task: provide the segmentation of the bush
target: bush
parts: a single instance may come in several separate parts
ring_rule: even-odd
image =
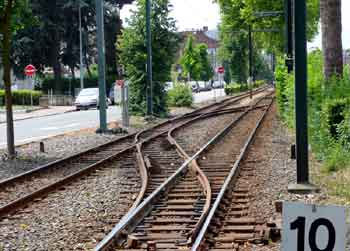
[[[17,91],[12,91],[13,103],[15,105],[30,105],[31,103],[31,94],[32,96],[34,105],[39,105],[39,100],[42,95],[43,94],[39,91],[23,90],[19,90]],[[0,105],[4,105],[5,97],[5,92],[4,90],[0,90]]]
[[[350,98],[343,98],[339,99],[329,100],[327,102],[322,105],[323,110],[322,113],[322,122],[326,122],[325,127],[332,138],[337,139],[339,139],[338,128],[339,125],[344,121],[345,117],[345,112],[349,109],[350,105]]]
[[[323,76],[323,68],[322,53],[319,51],[315,51],[309,54],[308,61],[308,126],[310,142],[314,153],[317,159],[323,161],[324,167],[327,171],[335,171],[348,166],[350,161],[348,161],[350,154],[350,116],[349,112],[350,104],[350,74],[349,67],[345,67],[344,76],[340,79],[335,77],[325,82]],[[283,121],[291,128],[295,128],[295,103],[294,74],[288,74],[282,59],[276,69],[276,92],[279,114]]]
[[[173,89],[171,89],[168,93],[168,95],[167,102],[169,106],[180,107],[190,107],[193,103],[193,97],[191,89],[188,85],[178,84],[176,84]]]
[[[247,91],[249,88],[247,84],[230,84],[225,86],[225,91],[226,95],[230,96],[235,94],[238,93],[245,91]]]

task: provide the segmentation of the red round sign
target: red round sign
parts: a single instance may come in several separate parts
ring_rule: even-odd
[[[36,70],[35,66],[31,65],[27,65],[25,68],[25,75],[30,77],[34,75],[35,74],[37,70]]]
[[[118,86],[123,87],[124,83],[124,80],[117,80],[116,83]]]
[[[223,74],[225,71],[224,67],[218,67],[218,73]]]

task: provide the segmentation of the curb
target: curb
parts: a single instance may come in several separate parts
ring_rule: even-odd
[[[57,115],[69,113],[76,112],[76,110],[69,110],[71,111],[60,112],[46,115],[38,116],[34,116],[18,119],[14,119],[14,122],[19,121],[20,121],[36,118],[48,117]],[[5,121],[0,121],[0,124],[4,124],[6,123],[6,119]]]

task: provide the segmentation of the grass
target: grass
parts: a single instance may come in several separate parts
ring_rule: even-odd
[[[325,193],[326,191],[327,196],[323,202],[329,204],[335,204],[349,206],[350,204],[350,168],[349,164],[345,164],[341,169],[337,171],[331,172],[327,169],[327,164],[316,160],[312,157],[310,161],[311,165],[310,166],[312,175],[312,179],[315,184],[321,188]]]

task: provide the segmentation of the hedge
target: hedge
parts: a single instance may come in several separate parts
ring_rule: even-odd
[[[24,90],[15,90],[17,91],[12,91],[13,103],[15,105],[30,105],[31,103],[31,95],[32,93],[33,100],[33,104],[35,105],[39,105],[39,100],[42,95],[42,92],[38,91]],[[0,105],[4,105],[5,103],[5,92],[4,90],[0,90]]]
[[[226,95],[230,95],[229,96],[240,92],[247,91],[248,89],[248,85],[246,84],[230,84],[225,86],[225,91]]]
[[[247,84],[243,83],[241,84],[230,84],[225,86],[225,91],[226,95],[231,95],[242,92],[249,90],[249,86]],[[265,81],[261,80],[259,80],[254,82],[252,87],[255,88],[257,88],[265,84]]]
[[[193,101],[193,97],[192,92],[189,86],[181,84],[176,84],[173,89],[169,90],[167,100],[167,102],[169,106],[180,107],[189,107],[192,105]]]

